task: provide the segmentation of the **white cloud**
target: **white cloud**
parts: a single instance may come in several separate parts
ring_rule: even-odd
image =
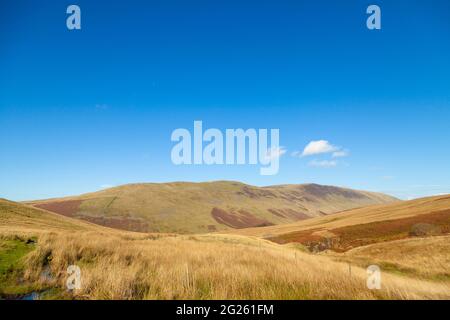
[[[332,158],[348,157],[347,156],[349,155],[349,151],[347,150],[337,150],[339,151],[334,151],[332,154]]]
[[[281,157],[281,156],[287,152],[286,148],[282,147],[272,147],[266,152],[265,159],[267,161],[269,161],[273,159]]]
[[[314,167],[329,168],[338,166],[337,165],[337,161],[333,160],[313,160],[309,162],[308,165]]]
[[[315,140],[308,143],[302,151],[295,151],[291,153],[291,156],[296,157],[305,157],[313,155],[328,154],[325,158],[327,158],[330,160],[323,160],[315,159],[309,162],[307,166],[326,168],[336,167],[338,164],[337,158],[341,158],[349,156],[350,153],[349,150],[343,148],[332,144],[326,140]],[[344,162],[339,162],[339,164],[348,166],[348,164]]]
[[[302,157],[307,156],[319,154],[335,152],[340,150],[340,148],[331,144],[326,140],[318,140],[316,141],[312,141],[307,144],[303,151],[301,155]]]

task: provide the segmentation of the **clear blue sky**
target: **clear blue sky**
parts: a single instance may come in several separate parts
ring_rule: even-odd
[[[106,186],[135,182],[237,180],[257,185],[312,182],[385,192],[404,198],[450,192],[450,1],[322,1],[167,0],[155,1],[39,1],[5,0],[0,3],[0,197],[18,200],[54,197],[93,191]],[[192,128],[194,120],[202,120],[206,128],[280,128],[281,145],[288,150],[281,158],[279,175],[259,176],[259,166],[174,166],[170,158],[172,130],[183,127]],[[334,159],[328,154],[295,158],[291,152],[300,151],[312,140],[324,140],[349,152],[348,156]],[[382,9],[382,30],[370,32],[366,27],[366,7],[377,3]],[[81,7],[82,30],[70,31],[66,28],[66,7],[74,3]],[[324,160],[333,165],[327,168],[319,166]]]

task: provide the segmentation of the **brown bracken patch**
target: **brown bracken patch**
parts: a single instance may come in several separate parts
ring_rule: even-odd
[[[80,200],[65,200],[67,201],[50,202],[33,204],[33,206],[66,216],[73,217],[77,212],[82,201]]]
[[[223,209],[214,207],[211,212],[212,217],[219,223],[237,229],[250,227],[254,227],[269,226],[274,224],[266,220],[256,217],[250,213],[246,211],[241,209],[237,210],[233,210],[227,211]]]
[[[331,230],[335,234],[340,238],[339,245],[339,249],[344,251],[354,247],[360,246],[383,241],[390,241],[411,237],[411,231],[416,224],[421,223],[427,223],[439,227],[441,234],[446,234],[450,232],[450,209],[440,211],[422,215],[387,221],[383,221],[351,226],[343,227]]]
[[[129,217],[99,217],[80,214],[78,213],[79,207],[83,200],[66,200],[64,201],[51,202],[34,204],[33,206],[66,216],[75,218],[83,220],[100,225],[108,227],[115,228],[123,230],[141,232],[148,232],[149,226],[147,222],[142,219]]]
[[[450,233],[450,209],[444,210],[421,215],[393,220],[389,220],[349,226],[332,229],[328,230],[335,235],[331,243],[329,238],[314,234],[318,229],[314,229],[294,232],[285,234],[270,238],[271,241],[282,244],[292,242],[302,243],[311,249],[319,247],[324,242],[330,243],[331,247],[326,249],[330,249],[340,252],[346,251],[352,248],[379,242],[397,240],[407,238],[413,236],[411,232],[417,224],[424,223],[436,226],[435,230],[439,230],[440,234],[446,234]]]

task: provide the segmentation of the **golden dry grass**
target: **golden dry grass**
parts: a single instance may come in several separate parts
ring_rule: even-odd
[[[425,238],[412,238],[370,245],[353,249],[345,253],[341,254],[328,253],[341,260],[350,261],[356,264],[365,267],[369,262],[377,264],[393,272],[420,278],[433,280],[443,282],[447,282],[450,286],[450,236],[436,236]]]
[[[81,232],[72,234],[56,233],[40,234],[37,249],[27,256],[25,278],[31,281],[48,281],[40,276],[47,266],[55,277],[52,285],[64,287],[66,279],[65,271],[70,263],[80,266],[82,273],[82,289],[75,293],[75,297],[83,299],[441,299],[450,298],[450,289],[448,285],[383,274],[382,290],[369,290],[366,286],[366,274],[364,269],[355,266],[349,274],[347,264],[333,261],[327,257],[305,253],[295,249],[287,248],[261,240],[232,236],[163,237],[155,238],[142,235],[110,235],[93,232]]]
[[[4,239],[13,237],[25,239],[36,235],[37,241],[36,248],[25,257],[23,279],[38,288],[56,287],[64,290],[67,277],[66,268],[71,264],[79,265],[82,273],[82,288],[67,296],[79,299],[450,299],[450,288],[447,282],[426,281],[383,272],[381,290],[369,290],[366,286],[366,273],[364,268],[354,266],[349,274],[348,263],[333,261],[330,257],[306,253],[293,246],[284,246],[253,237],[233,235],[220,235],[216,234],[188,236],[153,234],[143,234],[119,231],[60,217],[54,221],[46,221],[48,213],[41,210],[19,217],[14,213],[23,210],[20,205],[8,203],[8,210],[0,206],[0,237]],[[26,206],[25,211],[31,210]]]

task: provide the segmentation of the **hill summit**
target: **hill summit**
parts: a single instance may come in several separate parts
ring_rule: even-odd
[[[198,183],[186,182],[129,184],[77,196],[55,199],[32,201],[27,204],[67,216],[85,220],[102,225],[127,230],[149,232],[199,233],[241,228],[267,226],[293,222],[314,217],[326,215],[353,208],[396,201],[393,197],[384,194],[315,184],[282,185],[258,187],[232,181],[215,181]]]

